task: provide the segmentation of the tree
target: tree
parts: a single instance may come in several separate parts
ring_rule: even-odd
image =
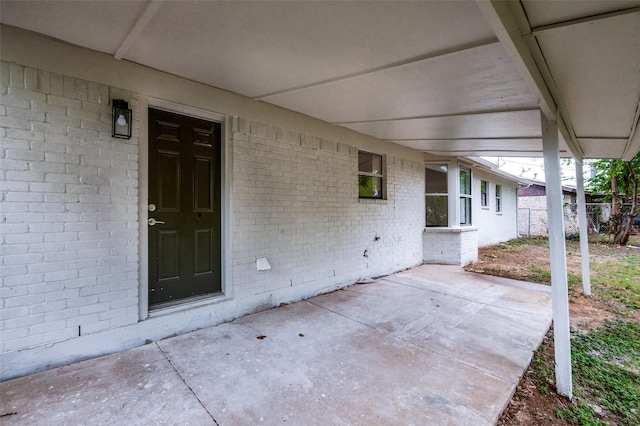
[[[612,208],[609,224],[609,232],[614,236],[614,244],[626,245],[632,230],[634,219],[637,213],[639,200],[640,154],[639,152],[631,161],[627,162],[620,160],[602,159],[591,164],[595,167],[595,175],[587,181],[589,186],[595,192],[604,193],[606,201],[611,201]]]

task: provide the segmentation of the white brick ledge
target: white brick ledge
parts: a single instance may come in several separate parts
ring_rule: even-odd
[[[383,205],[388,204],[388,200],[386,199],[375,199],[359,198],[358,201],[359,203],[364,204],[381,204]]]
[[[442,233],[454,233],[473,232],[478,231],[478,227],[469,226],[465,227],[425,227],[424,233],[435,233],[433,234]]]

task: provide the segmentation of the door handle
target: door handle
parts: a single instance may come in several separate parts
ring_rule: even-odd
[[[151,226],[153,226],[157,224],[165,224],[165,222],[161,221],[157,221],[157,220],[153,218],[149,218],[148,220],[148,224]]]

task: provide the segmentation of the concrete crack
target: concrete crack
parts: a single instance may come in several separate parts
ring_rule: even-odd
[[[355,319],[316,303],[309,299],[306,302],[347,319],[372,329],[392,339],[403,343],[409,346],[422,350],[430,352],[436,355],[454,362],[459,363],[482,373],[500,380],[505,380],[505,378],[499,376],[492,372],[463,360],[453,357],[448,354],[440,352],[428,347],[422,346],[412,341],[379,328],[375,326]],[[413,287],[413,286],[391,280],[388,281],[402,285],[406,285],[409,287]],[[477,302],[481,305],[490,305],[486,303]],[[451,296],[450,294],[444,293],[440,294]],[[415,287],[414,288],[421,290],[421,288]],[[460,320],[457,324],[463,320]]]
[[[185,378],[181,375],[179,371],[172,361],[160,345],[156,341],[155,344],[161,352],[165,358],[172,367],[178,376],[202,407],[207,413],[215,424],[218,426],[220,425],[209,410],[202,400],[198,396],[193,389],[187,382]]]
[[[376,327],[371,325],[347,316],[339,312],[330,309],[326,307],[313,302],[310,299],[305,301],[315,306],[340,316],[344,318],[375,330],[380,332]]]

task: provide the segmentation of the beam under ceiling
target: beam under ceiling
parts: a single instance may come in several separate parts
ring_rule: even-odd
[[[147,6],[142,14],[121,44],[114,56],[114,58],[119,60],[123,58],[136,40],[161,6],[163,2],[160,0],[152,0]]]
[[[535,109],[521,108],[523,109],[496,109],[472,111],[456,113],[442,114],[428,115],[412,116],[366,120],[342,121],[331,122],[331,124],[338,125],[360,124],[364,123],[393,122],[414,120],[442,118],[461,117],[466,117],[480,115],[493,114],[538,111]],[[510,139],[518,139],[516,137]]]
[[[640,122],[640,99],[638,105],[636,109],[636,113],[634,119],[632,128],[626,146],[622,159],[625,161],[631,161],[635,156],[640,148],[640,132],[639,134],[638,129]]]
[[[579,146],[574,132],[570,125],[570,120],[566,111],[559,111],[558,104],[549,87],[553,82],[549,80],[551,75],[544,76],[535,57],[543,58],[537,44],[533,45],[527,41],[528,37],[522,35],[532,32],[529,24],[519,2],[512,2],[519,4],[521,13],[519,17],[514,16],[509,2],[490,0],[475,0],[478,6],[522,76],[538,96],[539,106],[546,118],[556,122],[559,130],[563,137],[573,156],[579,160],[584,159],[584,154]],[[528,27],[523,30],[522,25]],[[547,66],[543,63],[543,67]]]
[[[329,84],[383,71],[411,64],[432,61],[436,59],[440,59],[449,55],[456,54],[464,51],[494,44],[500,42],[495,38],[489,38],[491,39],[481,40],[475,43],[471,43],[464,46],[459,46],[454,49],[448,49],[443,51],[435,52],[387,64],[377,67],[360,71],[353,73],[340,76],[295,87],[288,88],[271,93],[267,93],[252,97],[253,100],[264,100],[270,97],[298,91],[310,88]]]
[[[531,28],[529,33],[525,34],[526,35],[538,36],[543,33],[574,25],[593,22],[598,20],[611,18],[634,13],[640,13],[640,7],[633,7],[612,12],[595,15],[551,24]]]

